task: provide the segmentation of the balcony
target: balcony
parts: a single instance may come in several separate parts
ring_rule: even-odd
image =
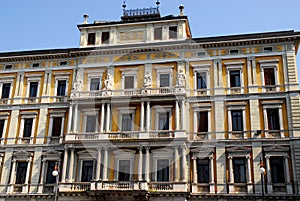
[[[148,190],[148,186],[146,182],[130,181],[96,181],[91,183],[91,190],[100,191],[125,191],[144,190]]]
[[[71,183],[60,183],[59,186],[59,192],[83,192],[89,190],[90,190],[90,182],[75,182]]]
[[[189,137],[191,141],[198,141],[210,139],[213,137],[211,137],[212,133],[210,132],[198,132],[194,133],[190,133]]]
[[[194,95],[197,96],[204,96],[208,95],[208,89],[197,89],[195,90],[194,91]]]
[[[149,191],[152,192],[187,192],[187,187],[188,187],[186,183],[182,182],[183,183],[177,182],[152,182],[150,183],[149,184]]]

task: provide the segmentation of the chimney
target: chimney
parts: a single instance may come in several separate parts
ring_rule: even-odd
[[[89,16],[88,14],[84,14],[83,16],[84,20],[83,24],[88,24],[88,20]]]
[[[183,16],[184,14],[183,13],[184,7],[182,3],[179,7],[180,12],[179,16]]]

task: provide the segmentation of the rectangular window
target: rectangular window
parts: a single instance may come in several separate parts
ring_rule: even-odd
[[[4,132],[3,134],[4,131],[5,121],[6,120],[2,119],[0,121],[0,138],[1,138],[5,137],[3,136]]]
[[[2,88],[2,96],[1,97],[2,99],[9,98],[10,91],[11,85],[10,83],[3,83]]]
[[[83,161],[82,165],[82,169],[81,182],[90,182],[93,178],[93,166],[94,162],[92,161]]]
[[[130,181],[130,160],[119,160],[119,168],[118,181]]]
[[[100,79],[98,78],[92,78],[90,81],[90,91],[93,91],[101,89],[100,88]]]
[[[159,28],[154,28],[154,40],[162,40],[162,28],[161,27]]]
[[[68,65],[68,62],[66,61],[61,61],[60,64],[60,66],[64,66]]]
[[[230,71],[230,87],[241,87],[240,76],[240,71],[238,70],[232,70],[234,71]]]
[[[9,70],[13,68],[13,65],[6,65],[5,68],[5,70]]]
[[[29,97],[37,97],[38,86],[38,82],[30,82]]]
[[[284,164],[283,157],[270,157],[271,174],[272,178],[272,183],[285,183],[285,177],[284,172],[285,172],[284,168]]]
[[[109,32],[102,32],[101,41],[102,44],[108,44],[109,42]]]
[[[53,176],[52,173],[54,170],[56,162],[54,161],[47,161],[47,167],[46,180],[46,184],[52,184],[56,183],[56,177]]]
[[[158,160],[157,161],[157,182],[168,182],[169,180],[169,160],[167,159],[160,159]]]
[[[168,112],[166,113],[159,113],[159,121],[158,130],[169,130],[169,114]]]
[[[246,171],[245,158],[235,158],[233,159],[234,173],[234,182],[237,183],[245,183],[246,181]]]
[[[24,119],[24,126],[23,137],[31,137],[32,132],[33,120],[32,118],[28,118]]]
[[[209,160],[207,159],[200,159],[202,160],[197,160],[197,169],[198,183],[209,183]]]
[[[95,132],[96,126],[96,116],[94,115],[88,115],[86,118],[86,132]]]
[[[96,36],[95,38],[96,34],[94,33],[89,33],[88,36],[88,41],[87,45],[95,45],[95,40]]]
[[[239,50],[235,49],[231,50],[229,52],[230,55],[235,55],[239,54]]]
[[[242,110],[233,110],[232,112],[231,110],[232,122],[232,131],[243,131],[243,119]]]
[[[198,131],[196,132],[208,132],[208,112],[206,111],[202,111],[198,113]]]
[[[132,114],[122,114],[122,131],[132,131]]]
[[[198,71],[197,76],[197,89],[205,89],[207,88],[206,81],[206,73],[202,73],[204,72],[200,73]]]
[[[33,63],[32,66],[34,68],[36,68],[40,66],[40,63]]]
[[[124,89],[133,89],[134,87],[134,76],[125,76],[124,79]]]
[[[177,26],[170,26],[169,29],[169,39],[176,39],[177,37]]]
[[[268,86],[274,86],[275,84],[275,75],[274,68],[264,68],[264,77],[265,85]]]
[[[273,51],[273,48],[271,47],[264,47],[264,53],[268,53]]]
[[[170,74],[160,74],[160,87],[169,87],[170,85]]]
[[[16,181],[15,183],[18,184],[23,184],[25,183],[27,168],[27,164],[29,163],[25,162],[18,162],[17,165]]]
[[[66,80],[58,80],[57,92],[57,96],[65,96],[66,94]]]
[[[53,117],[53,123],[51,136],[54,137],[60,137],[61,133],[62,123],[62,117]]]
[[[270,108],[268,109],[267,110],[268,126],[268,130],[280,130],[280,124],[279,117],[279,113],[277,108]]]

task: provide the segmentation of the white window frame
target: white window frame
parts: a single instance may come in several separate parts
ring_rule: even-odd
[[[26,96],[28,99],[27,98],[27,103],[30,103],[31,100],[30,99],[32,99],[36,101],[40,96],[40,92],[41,82],[42,74],[28,74],[26,75],[27,79],[27,85]],[[35,97],[31,97],[31,98],[29,97],[30,87],[30,83],[32,82],[38,82],[37,92],[37,96]]]
[[[0,139],[1,141],[2,146],[4,144],[4,140],[6,137],[8,124],[8,120],[10,115],[10,113],[6,112],[0,112],[0,120],[4,120],[4,122],[5,120],[3,129],[2,138]]]
[[[97,152],[95,151],[90,151],[92,150],[88,151],[84,150],[85,151],[77,152],[78,158],[78,174],[77,181],[81,181],[82,173],[83,162],[86,161],[93,161],[93,175],[92,179],[95,179],[96,175],[95,173],[96,173],[97,160],[94,159],[96,158],[92,157],[97,155]]]
[[[134,88],[132,89],[126,89],[127,90],[135,90],[133,89],[137,88],[137,80],[138,68],[127,68],[123,69],[120,69],[120,70],[122,74],[122,89],[124,89],[125,91],[125,77],[128,76],[133,76],[134,78]]]
[[[101,91],[103,86],[102,87],[102,82],[103,74],[104,70],[91,70],[87,71],[88,82],[87,87],[87,91],[91,91],[90,88],[91,84],[91,80],[94,79],[99,79],[99,91]]]
[[[229,104],[227,105],[228,119],[228,123],[229,139],[232,139],[232,114],[231,112],[235,110],[242,110],[243,124],[243,138],[245,139],[247,138],[246,127],[246,103],[239,103],[237,104]]]
[[[224,63],[226,68],[226,76],[227,80],[228,92],[229,94],[240,93],[244,93],[244,80],[243,71],[244,61],[237,61],[235,62],[228,62]],[[240,80],[241,86],[239,87],[237,87],[237,89],[240,88],[240,92],[236,92],[235,88],[232,88],[230,85],[230,71],[233,71],[236,70],[240,71]]]
[[[99,122],[98,124],[99,120],[99,109],[89,109],[87,110],[83,110],[84,114],[83,128],[83,132],[86,132],[87,116],[95,116],[96,118],[95,132],[93,133],[97,133],[99,130],[99,124],[98,126]],[[88,132],[91,133],[93,132]]]
[[[154,150],[152,151],[153,159],[153,170],[155,174],[154,175],[154,181],[157,182],[157,180],[158,160],[168,160],[169,162],[169,182],[173,182],[172,181],[174,178],[172,174],[172,172],[176,173],[173,171],[172,170],[172,165],[171,165],[173,160],[174,150],[172,149],[157,149],[159,150]]]
[[[51,111],[50,113],[50,117],[48,133],[48,143],[49,143],[51,139],[50,138],[52,137],[53,123],[53,118],[56,117],[60,117],[62,118],[61,127],[60,137],[59,141],[60,143],[62,142],[63,132],[64,130],[65,116],[66,111],[64,110],[60,110],[62,111]]]
[[[0,80],[0,92],[1,94],[0,99],[2,96],[2,92],[3,84],[8,84],[12,85],[10,87],[9,97],[7,98],[11,99],[13,96],[12,91],[13,93],[14,81],[15,77],[14,76],[10,76],[8,77],[1,77]],[[11,102],[11,100],[8,100],[7,103],[10,104]],[[4,100],[0,100],[3,102],[4,104]]]
[[[200,65],[191,66],[193,67],[194,81],[195,96],[199,95],[198,91],[199,93],[200,91],[200,95],[204,94],[206,95],[210,95],[210,72],[211,64],[198,64]],[[197,89],[197,73],[205,73],[206,75],[206,84],[207,88],[205,89]]]
[[[131,129],[132,127],[131,131],[134,131],[135,130],[134,125],[135,125],[134,123],[135,119],[136,107],[129,107],[125,108],[118,108],[119,113],[118,120],[119,124],[118,129],[119,132],[125,132],[121,130],[122,126],[122,115],[125,114],[132,114],[132,124]]]
[[[173,85],[173,70],[174,66],[157,66],[156,68],[155,66],[156,73],[157,75],[155,76],[157,76],[156,79],[157,88],[160,88],[160,75],[163,74],[168,74],[170,75],[169,86],[170,87],[174,86]]]
[[[172,112],[173,106],[154,106],[153,108],[155,111],[155,130],[158,131],[159,125],[159,114],[162,113],[169,113],[169,129],[171,132],[172,128],[172,118],[173,114]]]
[[[38,114],[38,112],[20,112],[21,116],[20,128],[19,135],[19,144],[22,144],[22,140],[24,137],[23,138],[24,127],[25,119],[30,119],[32,118],[33,120],[31,133],[30,138],[30,144],[34,143],[33,142],[34,136],[35,136],[36,128],[36,118]]]
[[[194,117],[193,121],[194,125],[194,133],[198,133],[198,123],[199,121],[197,113],[198,114],[200,112],[207,112],[208,114],[208,139],[209,139],[213,138],[211,136],[211,105],[202,105],[196,104],[192,106],[193,108],[193,113]]]
[[[263,107],[264,117],[264,123],[265,137],[268,138],[270,137],[269,133],[267,132],[268,128],[268,122],[267,109],[278,109],[278,113],[280,126],[280,137],[282,138],[286,137],[284,135],[283,129],[284,130],[282,107],[283,101],[279,101],[273,102],[263,101],[262,103]]]
[[[261,60],[259,61],[261,74],[261,80],[263,91],[264,92],[266,92],[271,91],[265,86],[265,82],[264,69],[267,68],[272,68],[274,69],[275,85],[275,87],[274,85],[276,91],[279,91],[278,82],[278,69],[279,59],[274,59],[272,60]]]
[[[116,172],[116,174],[114,176],[114,180],[116,181],[120,180],[118,179],[119,175],[119,161],[122,160],[129,160],[130,162],[130,181],[134,180],[133,179],[134,170],[134,166],[135,152],[136,151],[130,150],[125,149],[127,150],[121,149],[123,150],[117,150],[113,152],[115,157],[114,166],[115,166],[114,168]]]

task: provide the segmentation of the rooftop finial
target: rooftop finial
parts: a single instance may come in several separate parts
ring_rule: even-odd
[[[123,9],[123,13],[125,14],[126,5],[126,1],[124,0],[122,7]]]
[[[156,1],[157,8],[159,8],[160,2],[159,0]]]
[[[88,14],[84,14],[83,17],[84,17],[84,21],[83,24],[88,24],[88,20],[89,16]]]
[[[183,16],[183,13],[184,7],[182,3],[179,7],[180,13],[180,14],[178,15]]]

